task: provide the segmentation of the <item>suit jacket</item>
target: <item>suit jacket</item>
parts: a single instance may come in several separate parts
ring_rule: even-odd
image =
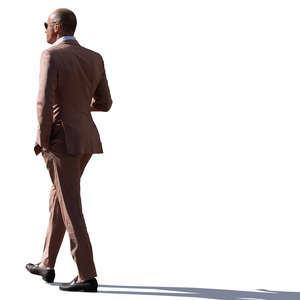
[[[91,111],[107,111],[111,108],[112,102],[111,96],[107,80],[102,56],[98,53],[81,46],[76,40],[63,40],[62,42],[43,51],[41,55],[40,64],[39,87],[37,102],[37,112],[38,126],[36,140],[34,150],[37,156],[40,153],[42,148],[47,149],[51,148],[51,138],[58,125],[63,128],[65,139],[66,152],[71,154],[88,153],[103,153],[102,143],[96,126],[92,118]]]

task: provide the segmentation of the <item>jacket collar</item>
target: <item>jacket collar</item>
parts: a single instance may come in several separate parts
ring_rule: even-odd
[[[66,44],[77,46],[81,46],[80,45],[77,40],[64,40],[59,43],[60,44],[50,46],[50,48],[59,47],[60,47]]]
[[[77,40],[62,40],[57,46],[61,44],[67,44],[76,45],[80,45]]]

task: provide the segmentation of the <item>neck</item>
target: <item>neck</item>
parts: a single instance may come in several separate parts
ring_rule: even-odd
[[[64,36],[74,36],[70,34],[57,34],[56,40],[54,41],[56,41],[60,38]]]

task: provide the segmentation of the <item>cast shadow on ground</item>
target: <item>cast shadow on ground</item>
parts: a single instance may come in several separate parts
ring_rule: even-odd
[[[300,292],[273,291],[261,289],[254,291],[225,290],[219,289],[192,288],[186,287],[173,287],[151,286],[135,286],[103,285],[99,285],[98,289],[98,293],[120,294],[129,295],[142,295],[165,296],[190,297],[200,298],[207,299],[230,300],[236,300],[249,299],[253,300],[257,299],[262,300],[300,300]],[[144,291],[138,291],[142,289]]]
[[[131,295],[141,295],[164,296],[187,297],[201,298],[206,299],[229,300],[244,300],[248,299],[255,300],[300,300],[300,292],[275,291],[260,289],[254,291],[227,290],[219,289],[192,288],[190,287],[173,287],[151,286],[138,286],[116,285],[98,285],[98,293],[116,294]],[[54,282],[49,285],[59,286],[63,282]]]

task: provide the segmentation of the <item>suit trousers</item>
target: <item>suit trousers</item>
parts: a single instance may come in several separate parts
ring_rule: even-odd
[[[57,256],[66,230],[69,234],[71,255],[77,265],[79,277],[83,280],[87,280],[97,276],[96,270],[93,257],[93,252],[82,209],[80,190],[80,179],[86,166],[92,155],[88,153],[84,154],[76,154],[74,155],[66,153],[66,149],[63,129],[58,126],[55,129],[57,133],[50,140],[50,146],[48,150],[43,150],[42,154],[51,178],[53,184],[50,191],[49,209],[50,216],[41,260],[44,265],[50,268],[54,268]]]

